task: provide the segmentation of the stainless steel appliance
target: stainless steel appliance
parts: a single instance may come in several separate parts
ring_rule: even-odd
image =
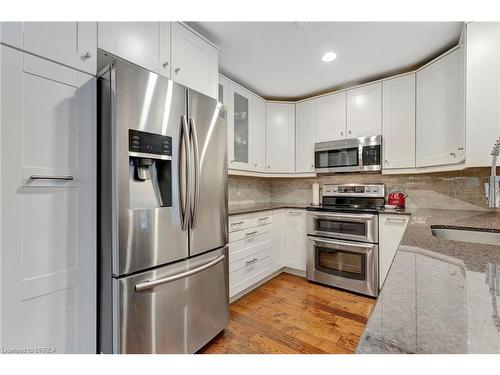
[[[228,257],[226,124],[225,109],[215,100],[173,82],[156,74],[117,59],[103,70],[98,80],[99,136],[99,219],[99,325],[99,350],[104,353],[194,353],[226,327],[229,317]]]
[[[385,188],[383,184],[348,184],[334,185],[323,185],[322,192],[322,205],[318,207],[308,207],[307,235],[308,239],[306,273],[308,280],[318,282],[372,296],[377,296],[379,291],[378,280],[378,209],[384,205]]]
[[[364,137],[317,143],[315,145],[315,171],[318,173],[365,172],[380,172],[382,168],[381,164],[382,152],[382,135],[375,135],[377,136]]]

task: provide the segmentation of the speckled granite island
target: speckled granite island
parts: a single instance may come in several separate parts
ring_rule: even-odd
[[[385,282],[357,349],[357,353],[500,353],[500,245],[488,245],[453,241],[432,236],[431,226],[458,228],[479,228],[485,231],[500,232],[500,211],[471,211],[419,209],[411,212],[411,218]]]

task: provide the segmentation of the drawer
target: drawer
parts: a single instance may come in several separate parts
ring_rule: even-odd
[[[258,252],[254,252],[249,254],[248,255],[237,260],[233,260],[229,256],[229,272],[230,274],[243,268],[248,267],[257,262],[267,257],[270,257],[272,249],[270,248],[265,248]]]
[[[265,258],[233,272],[229,276],[230,293],[230,297],[234,296],[247,288],[253,285],[264,278],[269,274],[270,270],[271,261],[271,257],[267,257]]]
[[[271,232],[272,228],[271,224],[267,225],[262,226],[249,228],[242,230],[230,233],[229,236],[229,242],[231,243],[242,240],[249,240],[252,238],[258,239],[263,233]]]
[[[229,232],[234,232],[253,227],[260,226],[272,223],[272,211],[264,211],[266,212],[261,212],[243,215],[231,216],[229,218]]]
[[[233,242],[229,244],[229,262],[233,262],[240,259],[251,255],[272,247],[272,232],[269,231],[261,234],[237,241]]]

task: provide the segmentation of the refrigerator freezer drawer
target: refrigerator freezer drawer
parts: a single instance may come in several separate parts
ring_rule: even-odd
[[[114,286],[117,297],[115,319],[116,334],[114,346],[117,353],[195,353],[226,327],[229,319],[228,262],[228,248],[224,247],[187,260],[132,276],[114,280]]]

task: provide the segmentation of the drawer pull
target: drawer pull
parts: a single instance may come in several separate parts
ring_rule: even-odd
[[[290,215],[293,216],[300,216],[301,214],[301,212],[291,211],[287,213]]]
[[[239,222],[233,222],[232,221],[231,226],[240,225],[244,223],[245,222],[241,221]]]
[[[386,221],[401,222],[406,222],[406,219],[402,218],[387,218]]]
[[[269,219],[269,217],[262,217],[258,219],[259,223],[261,221],[265,221]]]
[[[258,233],[258,231],[252,231],[254,232],[250,232],[246,233],[246,237],[254,235]]]
[[[258,258],[253,258],[252,260],[244,262],[246,263],[246,265],[250,265],[258,261]]]

